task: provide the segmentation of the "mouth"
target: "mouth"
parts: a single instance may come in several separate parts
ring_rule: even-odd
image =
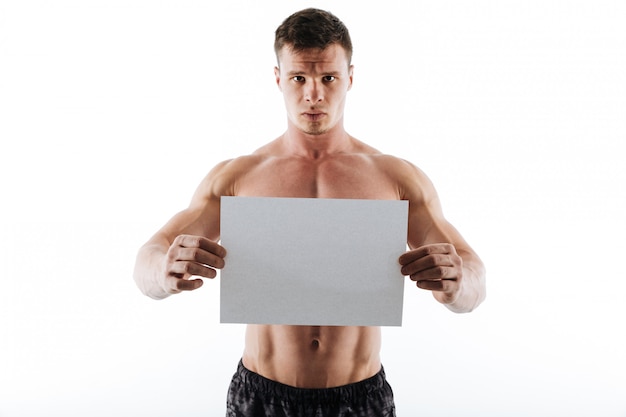
[[[321,112],[311,111],[307,112],[302,113],[302,115],[305,119],[309,121],[314,122],[318,121],[324,117],[325,117],[325,113]]]

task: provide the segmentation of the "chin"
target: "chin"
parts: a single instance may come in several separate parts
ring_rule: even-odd
[[[304,133],[313,136],[319,136],[324,134],[328,132],[328,130],[316,129],[318,130],[303,130]]]
[[[327,126],[323,126],[319,125],[316,126],[306,125],[301,128],[302,132],[307,134],[310,135],[316,136],[321,135],[328,133],[331,129]]]

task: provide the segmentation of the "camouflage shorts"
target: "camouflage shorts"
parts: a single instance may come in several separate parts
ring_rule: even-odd
[[[228,393],[226,417],[255,417],[259,416],[288,417],[395,417],[395,409],[392,390],[385,378],[385,374],[383,369],[376,375],[363,381],[335,388],[319,389],[309,389],[297,388],[278,383],[263,377],[245,368],[240,361],[237,371],[233,377]]]

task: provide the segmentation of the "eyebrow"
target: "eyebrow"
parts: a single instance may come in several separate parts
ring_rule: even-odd
[[[322,72],[321,75],[324,76],[337,76],[341,74],[341,72],[339,71],[329,71],[325,72]],[[304,71],[290,71],[286,74],[289,76],[294,76],[305,75],[308,73]]]

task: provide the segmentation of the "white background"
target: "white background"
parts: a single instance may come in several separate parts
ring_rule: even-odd
[[[273,82],[273,31],[288,14],[312,4],[304,1],[84,0],[0,0],[0,195],[0,416],[222,416],[228,383],[241,354],[243,325],[219,325],[219,281],[208,282],[201,290],[157,302],[141,296],[131,279],[137,248],[172,215],[186,206],[197,184],[215,163],[253,150],[282,133],[285,123],[282,99]],[[388,1],[382,2],[320,1],[312,5],[333,11],[349,26],[354,41],[355,84],[349,95],[346,122],[347,131],[385,152],[411,160],[428,174],[439,191],[446,215],[483,257],[488,269],[488,299],[476,312],[455,316],[407,281],[403,327],[384,329],[383,361],[394,390],[399,416],[626,416],[625,272],[624,267],[626,195],[623,141],[626,137],[626,3],[619,1]]]

